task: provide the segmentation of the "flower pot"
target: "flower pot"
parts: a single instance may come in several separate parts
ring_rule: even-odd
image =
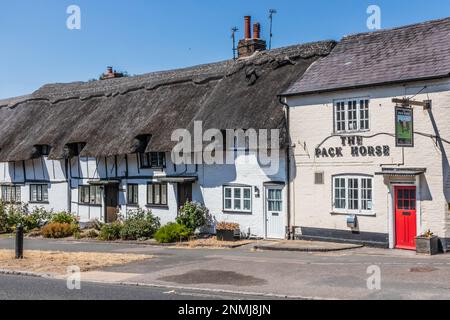
[[[435,255],[439,253],[439,239],[436,235],[432,237],[417,237],[416,240],[416,252],[420,254],[422,254]]]
[[[235,231],[233,230],[217,230],[217,240],[222,241],[235,241]]]

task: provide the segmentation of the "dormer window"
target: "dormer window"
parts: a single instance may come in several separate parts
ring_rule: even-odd
[[[65,145],[64,151],[65,157],[68,158],[79,156],[81,152],[86,145],[86,143],[79,142],[81,143],[70,143]]]
[[[161,169],[166,167],[166,162],[165,153],[163,152],[152,152],[148,153],[141,153],[140,156],[140,167],[144,169],[147,168],[157,169]]]
[[[38,158],[42,156],[48,156],[50,153],[50,149],[52,148],[48,145],[35,145],[33,149],[33,158]]]
[[[335,133],[344,133],[353,132],[368,131],[370,130],[369,111],[369,99],[348,99],[346,100],[340,100],[334,102],[334,129]]]

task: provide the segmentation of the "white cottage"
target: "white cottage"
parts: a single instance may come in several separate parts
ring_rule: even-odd
[[[314,63],[309,69],[284,95],[289,108],[289,130],[292,142],[291,195],[291,222],[296,238],[355,242],[391,248],[415,249],[415,237],[429,230],[439,236],[444,250],[450,248],[450,169],[448,159],[450,142],[450,18],[393,29],[353,35],[344,38],[328,56]]]
[[[79,216],[82,221],[97,219],[108,222],[114,221],[119,214],[126,217],[128,209],[149,208],[165,223],[175,220],[179,207],[189,200],[200,202],[210,210],[216,221],[239,222],[242,232],[250,236],[265,238],[285,238],[288,218],[285,114],[276,94],[288,88],[314,61],[330,53],[335,42],[320,42],[265,51],[265,43],[256,32],[253,39],[249,33],[239,46],[239,59],[181,69],[117,79],[111,68],[103,80],[84,83],[56,84],[45,85],[31,95],[0,101],[0,199],[9,202],[21,202],[56,210],[67,210]],[[176,143],[171,137],[175,130],[186,129],[193,134],[195,125],[200,122],[204,131],[214,128],[222,132],[228,129],[254,129],[281,130],[276,171],[271,171],[260,162],[255,149],[248,149],[232,157],[235,161],[225,164],[173,164],[171,152]],[[236,153],[234,146],[225,153]]]

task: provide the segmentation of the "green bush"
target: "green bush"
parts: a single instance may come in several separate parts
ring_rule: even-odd
[[[154,216],[150,210],[146,211],[140,209],[132,211],[128,211],[128,219],[123,223],[123,227],[121,231],[120,236],[122,240],[135,240],[146,239],[151,238],[156,231],[160,228],[160,219]]]
[[[178,224],[186,226],[187,228],[195,231],[198,228],[205,226],[208,221],[209,215],[209,210],[204,206],[198,203],[194,202],[187,202],[181,209],[179,215],[176,220]]]
[[[59,212],[52,215],[51,220],[52,223],[59,223],[63,224],[65,223],[69,224],[78,223],[78,222],[77,218],[73,215],[69,213],[65,212]]]
[[[2,201],[0,199],[0,233],[7,232],[8,227],[7,221],[7,217],[6,204]]]
[[[37,229],[44,225],[46,221],[50,220],[51,214],[51,213],[42,208],[34,208],[32,212],[29,214],[22,216],[22,219],[21,223],[23,224],[25,233],[26,232],[28,232],[32,230]]]
[[[42,208],[36,208],[30,213],[29,213],[27,205],[9,204],[0,201],[0,232],[13,232],[18,224],[22,224],[25,232],[29,232],[42,226],[45,222],[49,220],[51,213]]]
[[[157,232],[156,232],[154,236],[156,240],[160,243],[170,243],[178,241],[187,240],[193,234],[192,230],[183,225],[176,223],[170,223],[160,228]]]
[[[43,237],[48,238],[54,238],[54,239],[70,237],[71,236],[75,233],[79,233],[78,225],[74,224],[62,223],[52,223],[45,225],[42,229],[42,233]]]
[[[121,222],[117,221],[112,223],[103,225],[101,228],[99,235],[99,239],[106,241],[112,241],[120,239],[120,236],[123,225]]]

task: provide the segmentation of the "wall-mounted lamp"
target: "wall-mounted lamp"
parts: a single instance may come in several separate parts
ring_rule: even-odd
[[[255,194],[255,198],[260,198],[260,189],[259,188],[255,186],[254,189]]]

